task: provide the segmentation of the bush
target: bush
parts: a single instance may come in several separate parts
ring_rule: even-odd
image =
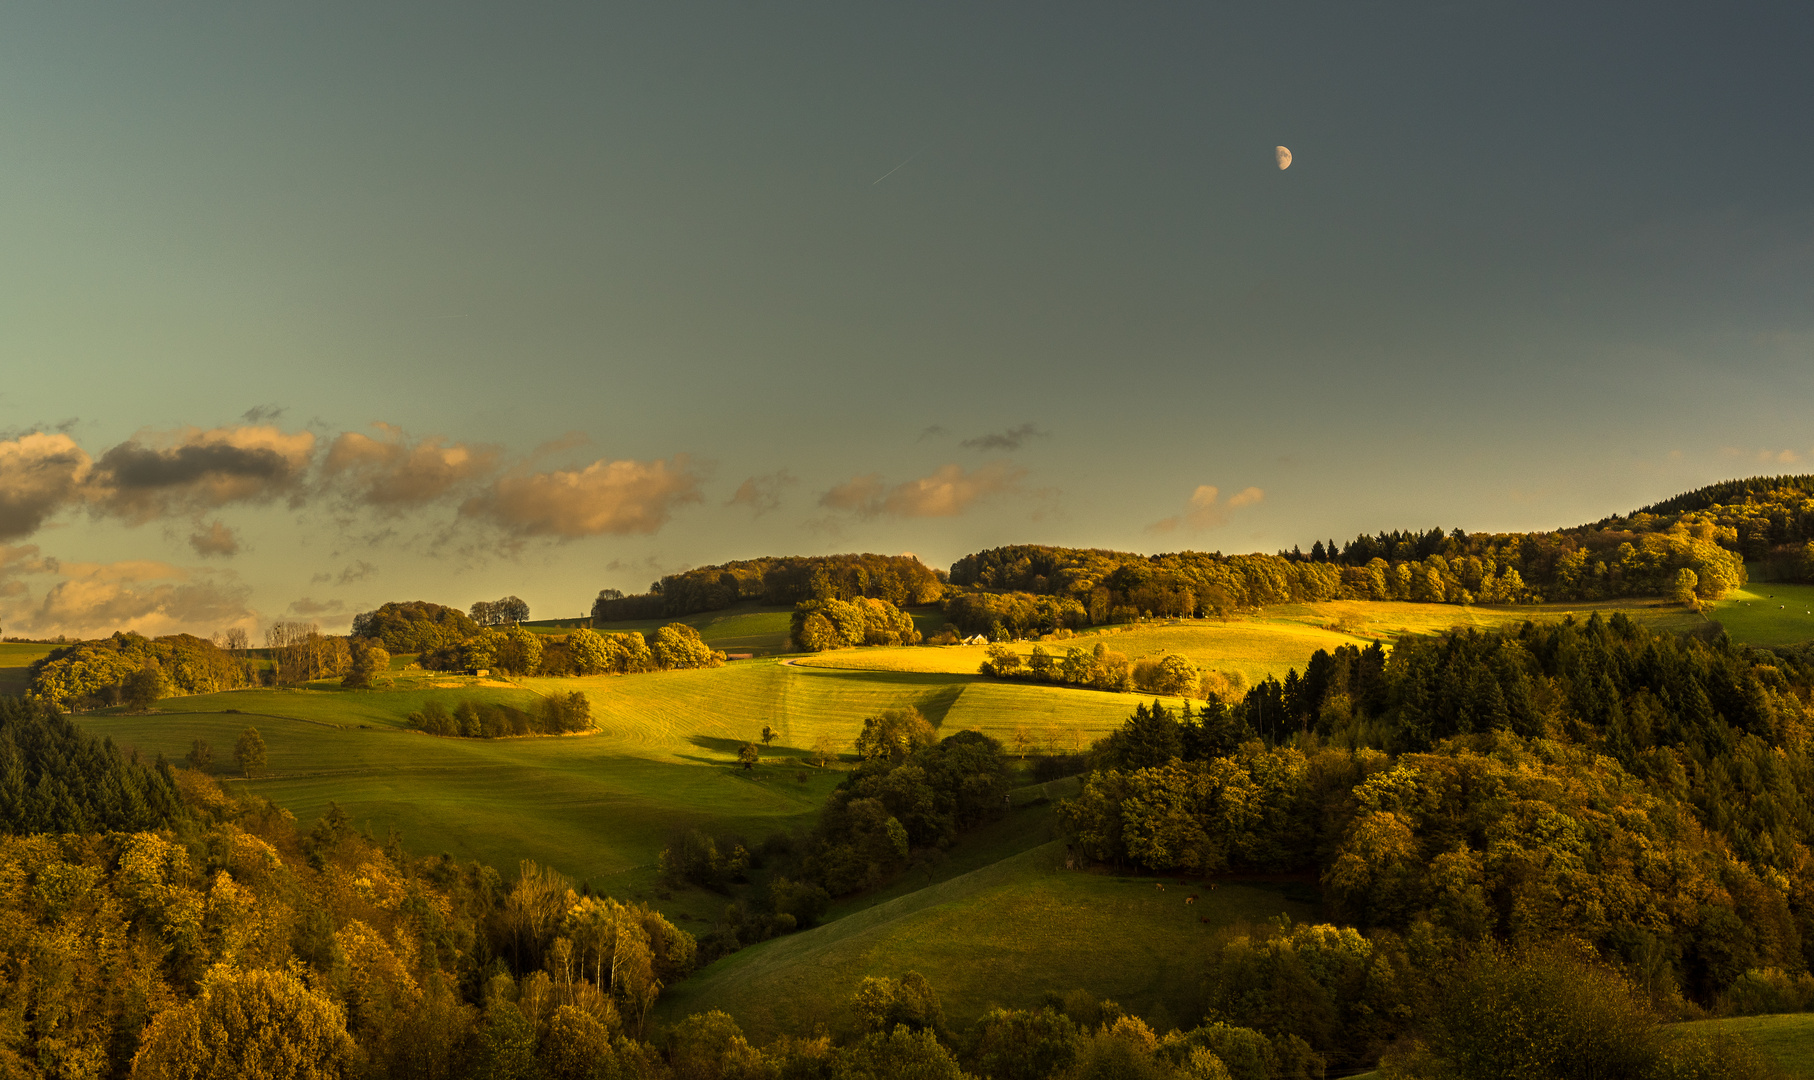
[[[1382,1062],[1385,1076],[1494,1080],[1511,1076],[1527,1080],[1571,1080],[1582,1075],[1583,1063],[1593,1063],[1593,1075],[1610,1078],[1662,1076],[1666,1047],[1650,1005],[1620,976],[1556,949],[1514,955],[1489,946],[1464,965],[1446,991],[1438,995],[1420,1047]]]
[[[1719,1012],[1725,1015],[1761,1015],[1807,1011],[1814,1008],[1814,979],[1807,972],[1793,977],[1775,968],[1748,969],[1722,994],[1718,1002]]]

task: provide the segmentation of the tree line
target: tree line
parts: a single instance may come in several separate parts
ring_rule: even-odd
[[[1062,655],[1047,651],[1044,645],[1036,644],[1025,658],[1008,646],[998,643],[988,646],[985,659],[979,664],[979,673],[996,678],[1021,680],[1120,692],[1139,690],[1167,696],[1188,696],[1219,699],[1245,687],[1246,679],[1237,672],[1203,670],[1192,660],[1180,654],[1166,654],[1132,660],[1100,640],[1089,650],[1076,646],[1066,647]]]
[[[706,645],[695,628],[680,622],[661,627],[647,638],[640,632],[602,634],[585,626],[565,635],[537,634],[519,624],[482,626],[461,611],[428,602],[389,603],[355,619],[352,637],[383,647],[388,653],[417,651],[417,663],[429,670],[494,672],[514,676],[579,676],[721,666],[725,654]]]
[[[1405,539],[1357,564],[1295,553],[1236,555],[1190,552],[1155,555],[1032,546],[993,549],[961,558],[951,571],[953,590],[945,602],[946,616],[965,632],[1012,636],[1154,617],[1223,617],[1237,610],[1276,604],[1341,600],[1514,604],[1679,595],[1685,579],[1693,601],[1717,599],[1746,581],[1742,556],[1720,544],[1723,534],[1714,524],[1699,522],[1648,534],[1606,530],[1584,538],[1566,534],[1422,534],[1415,543]]]
[[[526,710],[498,703],[483,703],[462,697],[451,710],[439,699],[430,699],[421,710],[410,713],[406,722],[409,727],[431,735],[473,738],[497,738],[514,736],[571,734],[590,730],[593,726],[589,698],[581,692],[545,697],[536,709]]]
[[[772,606],[788,606],[807,601],[879,599],[899,607],[936,604],[944,591],[940,574],[911,556],[849,554],[825,556],[766,557],[698,568],[658,579],[645,594],[626,596],[616,589],[601,590],[591,610],[595,625],[611,622],[672,617],[726,608],[743,601],[757,600]]]

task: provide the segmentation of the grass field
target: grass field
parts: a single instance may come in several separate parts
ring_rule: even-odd
[[[743,949],[676,986],[663,997],[658,1012],[669,1019],[714,1008],[729,1012],[755,1040],[825,1024],[835,1030],[848,1023],[848,1001],[863,976],[921,972],[939,993],[948,1020],[967,1024],[992,1005],[1035,1007],[1044,992],[1082,989],[1116,1001],[1161,1026],[1187,1022],[1200,1012],[1203,964],[1210,937],[1217,929],[1235,922],[1260,922],[1286,913],[1295,919],[1314,919],[1316,907],[1291,886],[1227,883],[1188,907],[1181,889],[1155,890],[1153,881],[1064,870],[1062,846],[1056,840],[868,908],[813,929]]]
[[[1684,1023],[1676,1027],[1683,1032],[1701,1031],[1726,1033],[1739,1036],[1750,1042],[1764,1055],[1772,1060],[1787,1076],[1814,1080],[1814,1013],[1801,1013],[1727,1018]]]
[[[1732,593],[1714,606],[1713,614],[1734,640],[1764,646],[1794,644],[1814,638],[1814,586],[1771,583],[1755,583]]]
[[[1485,607],[1431,604],[1346,601],[1273,606],[1258,614],[1227,620],[1174,620],[1101,628],[1041,646],[1056,655],[1071,647],[1093,648],[1099,642],[1134,659],[1171,653],[1183,654],[1203,668],[1241,672],[1251,683],[1269,675],[1281,678],[1292,668],[1302,671],[1317,649],[1332,650],[1344,644],[1364,645],[1404,635],[1441,632],[1456,627],[1514,625],[1529,619],[1559,619],[1570,613],[1584,618],[1595,611],[1620,611],[1656,629],[1681,630],[1705,625],[1705,619],[1678,606],[1635,603]],[[940,647],[844,649],[800,657],[797,664],[828,669],[961,673],[974,673],[986,655],[985,645]],[[1011,646],[1024,656],[1031,653],[1034,642],[1017,642]]]
[[[610,739],[593,736],[483,740],[433,738],[390,726],[338,729],[311,722],[255,715],[199,712],[83,718],[85,728],[141,753],[181,760],[196,737],[212,745],[218,772],[230,772],[232,745],[245,726],[256,726],[268,747],[268,775],[242,783],[293,812],[305,827],[336,801],[357,824],[371,823],[378,837],[394,826],[417,854],[451,853],[463,859],[479,859],[512,876],[518,859],[531,858],[618,895],[632,895],[651,886],[655,857],[674,829],[695,825],[741,832],[756,838],[777,830],[796,830],[816,819],[817,807],[843,774],[775,760],[750,773],[732,768],[721,753],[717,764],[662,761],[623,753]]]
[[[8,642],[0,642],[0,695],[16,696],[24,693],[29,686],[28,671],[30,664],[48,655],[56,646],[48,644]]]
[[[947,732],[974,726],[1008,740],[1023,725],[1038,744],[1081,745],[1120,724],[1135,704],[1131,696],[987,682],[970,675],[823,671],[752,659],[718,669],[579,679],[535,679],[516,685],[429,673],[405,673],[392,692],[357,692],[325,688],[243,690],[163,701],[153,714],[85,716],[83,725],[141,753],[181,760],[197,737],[211,744],[219,767],[230,768],[231,747],[244,726],[257,727],[269,748],[269,775],[248,783],[309,823],[334,800],[357,822],[372,821],[378,834],[395,825],[413,851],[480,859],[508,872],[519,858],[534,858],[603,889],[647,888],[656,856],[674,827],[696,824],[757,839],[774,830],[803,828],[840,774],[801,763],[822,735],[847,753],[865,718],[889,707],[913,703]],[[541,694],[577,691],[590,695],[600,732],[583,737],[474,740],[433,738],[405,730],[406,716],[434,697],[450,705],[470,695],[520,707],[535,705]],[[780,733],[756,779],[732,768],[738,746],[756,739],[766,723]]]

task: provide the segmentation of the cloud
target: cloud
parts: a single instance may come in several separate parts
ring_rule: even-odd
[[[1017,451],[1023,444],[1031,439],[1049,437],[1049,433],[1041,431],[1032,423],[1024,423],[1000,433],[991,433],[962,441],[959,445],[963,448],[984,451]]]
[[[501,452],[494,445],[455,443],[435,435],[411,443],[399,428],[378,423],[379,438],[353,432],[341,433],[330,446],[321,470],[326,481],[340,486],[352,501],[394,513],[446,497],[463,484],[488,474],[495,469]]]
[[[501,477],[480,495],[467,500],[460,508],[460,516],[486,521],[518,537],[550,536],[565,540],[598,535],[654,534],[668,522],[676,506],[702,500],[698,490],[702,479],[686,454],[663,461],[596,461],[582,469],[559,470]]]
[[[215,519],[205,530],[200,528],[188,538],[189,545],[202,557],[214,556],[232,557],[241,550],[241,543],[235,531],[220,521]]]
[[[930,475],[886,488],[878,473],[858,476],[826,492],[819,500],[820,505],[835,510],[852,512],[864,517],[883,515],[905,518],[949,517],[961,514],[977,501],[1017,490],[1026,470],[1001,463],[993,463],[968,471],[955,464],[943,466]]]
[[[285,433],[272,426],[244,426],[204,430],[191,427],[170,433],[143,433],[104,452],[96,464],[91,481],[91,501],[97,509],[139,524],[183,510],[216,508],[234,502],[261,502],[299,489],[314,455],[315,437],[311,432]]]
[[[747,506],[756,518],[780,508],[782,490],[798,483],[797,479],[786,468],[771,474],[752,476],[745,480],[727,502],[728,506]]]
[[[76,637],[92,637],[130,628],[149,636],[183,632],[206,634],[231,626],[255,626],[256,618],[247,607],[249,589],[232,576],[198,575],[164,563],[140,560],[117,563],[65,563],[56,569],[66,579],[51,587],[39,605],[9,612],[8,623],[40,636],[63,634]]]
[[[291,603],[288,609],[289,613],[306,617],[342,614],[347,607],[343,601],[336,599],[317,601],[311,598],[305,597]]]
[[[356,561],[342,570],[337,579],[337,583],[342,586],[362,581],[378,572],[378,567],[361,559]]]
[[[1181,528],[1191,532],[1199,532],[1226,524],[1233,511],[1257,504],[1264,499],[1265,493],[1261,488],[1250,486],[1221,502],[1217,486],[1201,485],[1194,490],[1183,513],[1154,522],[1146,527],[1146,532],[1160,534],[1176,532]]]
[[[17,539],[33,534],[52,516],[64,507],[81,499],[83,487],[91,472],[91,459],[68,435],[34,432],[0,443],[0,540]]]
[[[842,484],[835,486],[820,496],[819,505],[833,510],[858,512],[870,516],[878,512],[886,489],[879,473],[871,473],[854,477]]]
[[[922,431],[917,441],[923,441],[928,438],[942,436],[948,434],[948,429],[942,425],[930,425]]]
[[[242,413],[242,419],[248,424],[256,425],[269,423],[280,419],[288,410],[284,407],[271,402],[253,407]]]
[[[1732,447],[1724,447],[1721,452],[1728,457],[1749,458],[1764,466],[1791,465],[1797,464],[1804,459],[1804,454],[1794,449],[1761,448],[1754,451]]]

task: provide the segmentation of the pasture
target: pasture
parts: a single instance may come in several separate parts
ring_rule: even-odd
[[[810,825],[827,793],[843,776],[835,769],[807,768],[790,759],[769,760],[752,772],[734,768],[725,754],[698,749],[693,763],[625,754],[608,739],[595,736],[535,737],[487,740],[430,737],[389,725],[341,729],[310,721],[243,713],[191,712],[83,717],[83,726],[147,757],[160,753],[181,762],[196,737],[211,744],[216,774],[231,785],[242,785],[290,810],[305,828],[334,801],[361,827],[369,822],[380,839],[394,826],[410,850],[425,855],[444,852],[493,865],[510,878],[520,858],[536,859],[596,888],[628,897],[653,886],[655,857],[674,829],[692,826],[759,837]],[[233,780],[232,747],[246,726],[257,727],[267,746],[267,772],[254,780]],[[682,895],[673,910],[684,910],[688,899]]]
[[[947,733],[973,726],[1010,742],[1019,726],[1035,745],[1080,746],[1119,725],[1134,707],[1132,696],[988,682],[969,675],[825,671],[754,659],[711,670],[575,679],[531,679],[513,683],[404,671],[391,691],[342,691],[326,683],[300,689],[249,689],[161,701],[153,714],[82,716],[83,726],[144,754],[182,761],[196,737],[210,743],[217,772],[231,772],[231,748],[243,727],[257,727],[268,746],[268,774],[243,783],[310,823],[332,801],[380,835],[395,826],[412,852],[480,859],[509,874],[520,858],[532,858],[620,896],[651,888],[656,856],[673,829],[692,825],[751,838],[807,827],[841,772],[808,766],[803,760],[823,737],[848,754],[865,718],[890,707],[914,704]],[[473,740],[429,737],[406,729],[406,716],[436,698],[450,708],[464,697],[532,709],[546,693],[587,693],[599,731],[581,736]],[[738,747],[757,739],[765,723],[780,733],[753,774],[734,768]]]
[[[1761,646],[1785,645],[1814,640],[1814,586],[1771,583],[1754,583],[1733,592],[1714,606],[1713,615],[1734,640]]]
[[[1725,1018],[1690,1022],[1671,1026],[1682,1032],[1716,1033],[1736,1036],[1749,1042],[1787,1076],[1814,1080],[1814,1013],[1801,1013]]]
[[[1405,634],[1437,633],[1460,627],[1486,628],[1575,615],[1584,619],[1596,611],[1606,616],[1617,610],[1656,630],[1678,631],[1706,625],[1705,619],[1679,606],[1634,602],[1486,607],[1398,602],[1341,601],[1273,606],[1255,614],[1227,619],[1174,619],[1094,628],[1064,639],[1014,642],[1009,646],[1025,657],[1036,643],[1055,656],[1074,646],[1089,650],[1099,643],[1132,659],[1175,653],[1188,657],[1201,668],[1238,672],[1253,683],[1267,676],[1283,678],[1290,669],[1302,671],[1313,653],[1351,644],[1363,647],[1378,639],[1388,643]],[[796,664],[826,669],[936,673],[975,673],[986,655],[986,645],[845,649],[801,656]]]
[[[29,687],[29,666],[34,662],[47,656],[57,646],[43,643],[13,642],[0,642],[0,695],[15,696],[23,694]]]
[[[776,938],[733,954],[665,992],[656,1011],[667,1020],[715,1008],[731,1014],[755,1042],[824,1024],[835,1030],[848,1024],[848,1003],[861,977],[919,972],[931,982],[953,1024],[969,1023],[991,1006],[1036,1007],[1043,992],[1082,989],[1113,1000],[1162,1027],[1188,1022],[1200,1014],[1203,958],[1215,931],[1236,923],[1257,923],[1284,915],[1303,921],[1317,914],[1306,890],[1291,886],[1227,882],[1213,892],[1204,887],[1156,889],[1154,880],[1064,870],[1064,846],[1055,840],[796,934]],[[1201,899],[1189,906],[1183,900],[1194,891]]]

